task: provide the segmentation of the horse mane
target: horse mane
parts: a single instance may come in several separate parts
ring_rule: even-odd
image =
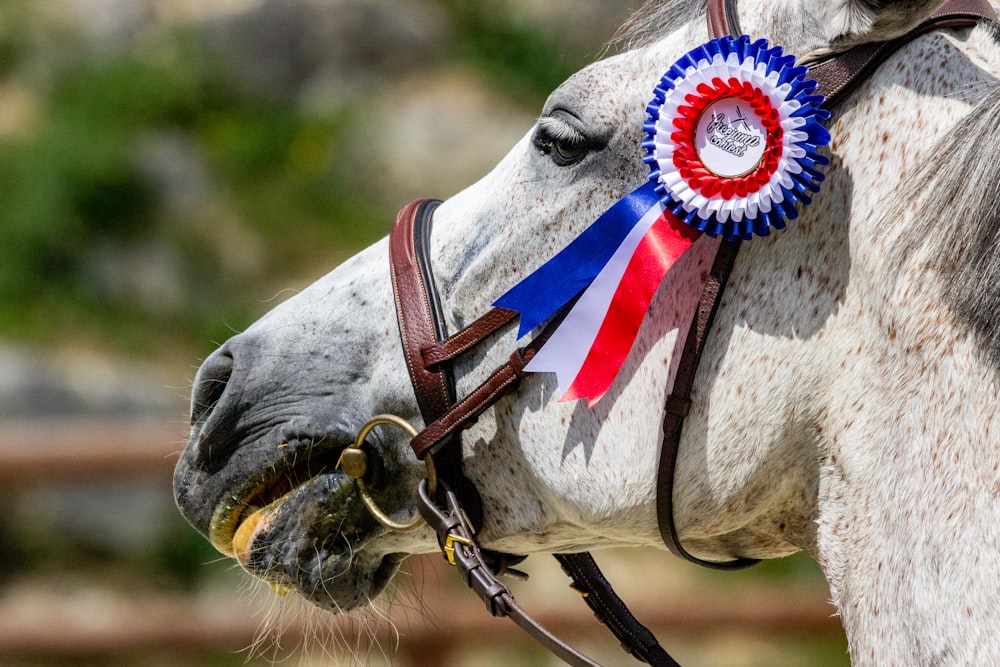
[[[611,43],[625,50],[648,46],[679,27],[694,16],[703,15],[706,11],[708,0],[649,0],[633,12],[612,38]]]
[[[986,96],[929,151],[936,159],[927,160],[911,180],[901,202],[916,202],[917,215],[910,231],[897,240],[893,255],[902,259],[915,258],[940,273],[943,281],[943,296],[956,321],[975,336],[988,362],[1000,374],[1000,215],[1000,160],[997,155],[1000,145],[1000,80],[982,82]],[[896,281],[904,279],[901,270],[896,276]],[[888,215],[883,224],[893,223]]]

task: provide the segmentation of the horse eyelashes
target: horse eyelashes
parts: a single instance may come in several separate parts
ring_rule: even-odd
[[[534,145],[541,153],[550,157],[557,166],[569,166],[582,160],[592,149],[591,143],[584,134],[567,123],[555,117],[547,116],[539,120],[537,128],[532,140]]]

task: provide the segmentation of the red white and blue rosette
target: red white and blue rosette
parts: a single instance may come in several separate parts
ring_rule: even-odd
[[[655,89],[645,125],[644,158],[650,169],[649,180],[614,204],[569,245],[498,299],[494,305],[520,312],[520,337],[573,303],[561,324],[526,367],[529,372],[556,372],[562,400],[588,399],[591,406],[610,388],[633,343],[655,292],[676,261],[702,234],[730,239],[748,239],[784,228],[786,220],[797,218],[797,207],[809,204],[823,177],[819,169],[829,161],[817,152],[830,141],[822,122],[830,117],[804,68],[795,66],[793,57],[745,36],[716,39],[687,53],[669,69]]]
[[[654,98],[647,108],[649,119],[644,128],[648,137],[644,143],[650,175],[666,205],[678,218],[704,234],[732,239],[768,235],[770,228],[783,229],[786,221],[796,218],[798,204],[809,204],[824,177],[818,169],[829,161],[817,151],[831,139],[822,124],[830,114],[820,107],[824,98],[813,94],[816,82],[805,78],[807,69],[794,66],[794,56],[784,55],[780,47],[769,48],[765,40],[752,41],[746,36],[713,40],[689,52],[670,68],[654,91]]]

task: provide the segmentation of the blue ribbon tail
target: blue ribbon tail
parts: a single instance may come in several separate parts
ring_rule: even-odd
[[[654,181],[649,181],[614,204],[565,248],[495,301],[494,306],[520,312],[519,338],[553,315],[589,285],[608,262],[634,226],[660,200]]]

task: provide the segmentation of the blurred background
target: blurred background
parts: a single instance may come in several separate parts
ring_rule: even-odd
[[[596,58],[636,0],[0,0],[0,665],[264,665],[273,660],[315,665],[558,665],[507,621],[492,619],[437,556],[414,558],[388,600],[360,619],[338,619],[260,590],[184,523],[173,507],[169,474],[186,437],[187,394],[197,366],[220,342],[387,231],[395,211],[414,196],[446,197],[484,175],[529,128],[547,93],[572,72]],[[696,665],[847,665],[846,644],[818,569],[806,558],[785,559],[739,575],[703,571],[660,553],[608,553],[600,556],[624,596],[682,663]],[[629,662],[602,634],[552,563],[538,557],[528,560],[533,582],[514,589],[542,619],[610,665]]]

